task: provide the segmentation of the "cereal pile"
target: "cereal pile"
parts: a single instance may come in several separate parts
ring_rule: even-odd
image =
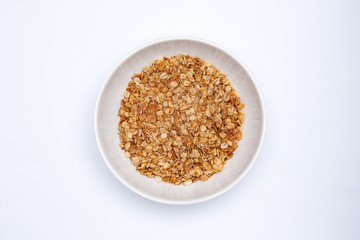
[[[133,164],[140,173],[149,177],[154,177],[157,182],[167,182],[188,185],[199,180],[205,181],[216,172],[222,171],[224,165],[232,156],[238,145],[238,140],[242,139],[242,124],[245,116],[241,110],[244,106],[226,76],[208,62],[195,57],[180,54],[169,58],[165,57],[154,60],[151,66],[145,65],[140,73],[134,74],[124,94],[118,114],[120,118],[119,125],[120,147],[125,150],[125,156],[131,159]]]

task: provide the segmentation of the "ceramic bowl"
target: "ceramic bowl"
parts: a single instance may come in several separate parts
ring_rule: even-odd
[[[223,48],[207,41],[193,38],[168,38],[149,43],[140,47],[128,55],[115,67],[106,80],[98,96],[95,114],[95,129],[97,141],[103,158],[113,174],[127,187],[142,196],[155,201],[172,204],[187,204],[201,202],[218,196],[231,188],[243,178],[253,164],[260,150],[264,136],[265,126],[265,114],[263,101],[258,87],[253,77],[239,59]],[[150,65],[154,59],[164,56],[169,57],[180,53],[196,56],[211,63],[227,76],[245,106],[243,110],[245,119],[243,126],[243,139],[239,141],[238,147],[233,156],[224,167],[222,171],[213,175],[206,182],[198,181],[189,186],[177,185],[162,182],[157,184],[153,179],[142,175],[137,171],[128,158],[124,157],[124,152],[119,148],[118,125],[119,118],[117,114],[124,91],[133,74],[141,71],[142,67],[146,64]]]

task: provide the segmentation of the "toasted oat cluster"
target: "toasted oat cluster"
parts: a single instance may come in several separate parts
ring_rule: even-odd
[[[224,165],[232,156],[238,145],[238,141],[242,138],[242,124],[245,118],[242,111],[243,105],[226,76],[208,62],[195,57],[181,54],[169,58],[165,57],[154,60],[151,66],[145,65],[140,73],[134,74],[124,94],[118,114],[120,118],[119,125],[120,147],[125,150],[125,156],[129,158],[139,172],[148,177],[154,177],[157,182],[163,181],[175,184],[189,185],[198,180],[205,181],[216,172],[222,171]]]

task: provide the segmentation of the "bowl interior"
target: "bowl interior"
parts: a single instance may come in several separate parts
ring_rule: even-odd
[[[168,203],[182,204],[202,201],[216,196],[233,186],[247,171],[255,159],[261,145],[264,131],[264,112],[262,100],[259,91],[249,73],[244,69],[243,65],[230,54],[218,47],[202,41],[187,39],[173,39],[153,43],[141,48],[121,62],[114,70],[105,83],[99,95],[95,117],[97,138],[100,149],[105,160],[112,171],[124,184],[134,191],[152,200]],[[143,176],[134,167],[129,159],[124,157],[123,152],[120,148],[117,128],[119,119],[117,114],[124,91],[133,74],[141,71],[142,67],[146,64],[150,65],[154,59],[164,56],[168,57],[180,53],[196,56],[211,63],[227,76],[242,101],[245,105],[244,112],[243,138],[239,143],[238,147],[233,156],[224,167],[222,172],[215,174],[205,182],[199,181],[187,187],[164,183],[156,183],[154,179]]]

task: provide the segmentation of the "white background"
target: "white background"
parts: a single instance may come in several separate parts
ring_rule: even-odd
[[[0,239],[246,239],[360,239],[360,1],[154,1],[25,1],[1,0],[0,5],[0,184]],[[126,188],[113,176],[101,158],[94,136],[94,112],[97,95],[106,76],[125,54],[142,44],[155,39],[176,35],[185,35],[199,37],[218,43],[242,59],[255,76],[264,97],[267,114],[267,130],[261,153],[247,176],[232,189],[219,197],[200,204],[184,206],[165,205],[142,198]]]

